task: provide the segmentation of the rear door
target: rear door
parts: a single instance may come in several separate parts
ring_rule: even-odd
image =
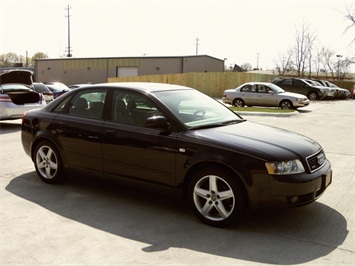
[[[92,90],[81,91],[72,98],[65,102],[55,110],[59,113],[54,124],[57,125],[56,134],[60,143],[66,154],[70,167],[101,175],[103,167],[102,158],[102,144],[103,138],[102,133],[103,123],[102,116],[107,90],[96,89]],[[98,103],[101,103],[101,109],[96,109],[92,107],[99,105]]]
[[[258,99],[257,86],[254,84],[248,84],[241,88],[240,90],[241,98],[243,99],[245,104],[249,106],[258,105]]]

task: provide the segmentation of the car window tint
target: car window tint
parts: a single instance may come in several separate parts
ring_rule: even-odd
[[[61,113],[65,110],[65,106],[67,105],[70,100],[70,98],[68,98],[58,104],[53,110],[53,112],[57,113]]]
[[[305,83],[299,80],[295,80],[294,83],[295,81],[295,86],[305,86]]]
[[[292,80],[290,79],[286,79],[281,83],[284,85],[288,86],[292,86]]]
[[[103,112],[106,95],[106,90],[90,90],[86,91],[80,92],[71,100],[69,107],[68,113],[69,115],[85,117],[92,118],[101,118]]]
[[[117,90],[113,94],[112,106],[111,111],[111,117],[114,122],[125,124],[129,124],[139,126],[144,126],[147,118],[155,116],[159,116],[164,115],[153,102],[148,98],[144,96],[124,91]]]

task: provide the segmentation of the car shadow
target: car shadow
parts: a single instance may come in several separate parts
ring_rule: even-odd
[[[0,124],[0,135],[11,133],[17,132],[21,130],[21,123],[16,123],[17,121],[16,119],[16,122],[9,122],[1,121]]]
[[[310,113],[314,111],[310,110],[304,110],[299,108],[296,110],[300,113]]]
[[[243,220],[229,227],[221,229],[207,226],[199,222],[187,209],[187,205],[182,199],[181,195],[177,191],[150,185],[142,184],[138,185],[133,182],[125,182],[108,180],[104,182],[97,178],[79,176],[71,177],[61,185],[48,185],[39,180],[35,172],[30,172],[15,178],[6,186],[6,190],[19,197],[34,203],[54,213],[83,224],[118,236],[145,243],[144,252],[159,252],[173,247],[186,249],[229,258],[255,262],[288,265],[306,263],[327,255],[343,243],[347,236],[347,223],[343,216],[335,210],[321,203],[316,202],[306,206],[295,208],[258,207],[248,212]]]

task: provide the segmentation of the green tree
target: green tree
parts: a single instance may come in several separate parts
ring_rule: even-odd
[[[34,66],[35,64],[35,60],[37,59],[41,59],[48,58],[47,54],[46,54],[42,52],[36,52],[31,58],[31,66]]]
[[[19,63],[21,63],[20,60],[21,60],[19,56],[15,53],[9,52],[10,53],[0,55],[0,67],[11,67]]]

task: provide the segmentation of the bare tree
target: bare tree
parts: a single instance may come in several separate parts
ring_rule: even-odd
[[[310,27],[304,23],[303,23],[300,31],[296,29],[296,34],[295,55],[295,63],[298,77],[299,76],[304,76],[305,70],[307,65],[305,64],[308,64],[309,71],[311,72],[311,64],[310,64],[312,56],[312,50],[314,42],[317,36],[310,32]]]
[[[247,71],[251,71],[252,69],[252,67],[250,63],[244,63],[240,66]]]
[[[334,76],[334,73],[332,59],[335,54],[335,52],[326,47],[322,47],[320,53],[320,62],[322,65],[326,76],[326,78],[329,72]]]
[[[344,19],[349,22],[349,25],[346,27],[345,32],[348,31],[349,31],[355,27],[355,9],[354,11],[353,6],[349,6],[351,7],[347,7]],[[355,36],[354,36],[351,42],[352,43],[354,43],[355,41]]]
[[[293,49],[288,49],[287,53],[285,54],[278,54],[278,57],[274,62],[276,66],[276,69],[279,75],[284,75],[285,73],[290,71],[293,67],[293,63],[292,58],[294,54],[293,51]]]

